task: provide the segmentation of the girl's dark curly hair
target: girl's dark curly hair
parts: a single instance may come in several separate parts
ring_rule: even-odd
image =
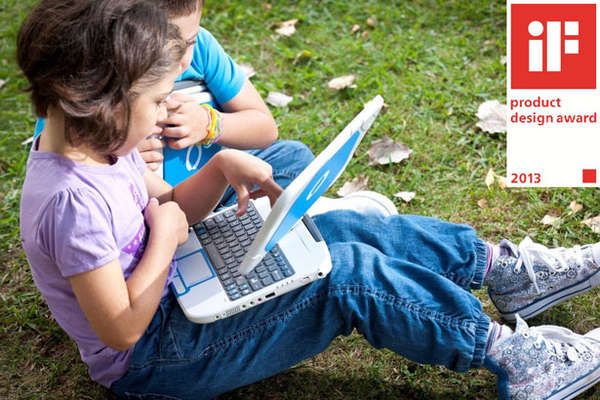
[[[42,0],[31,12],[21,27],[17,39],[17,57],[19,66],[28,80],[34,111],[39,117],[46,117],[50,106],[59,109],[65,114],[65,140],[73,146],[86,145],[104,155],[110,155],[126,141],[132,102],[137,94],[134,89],[155,83],[178,64],[185,51],[185,46],[176,27],[169,24],[166,13],[152,0]]]

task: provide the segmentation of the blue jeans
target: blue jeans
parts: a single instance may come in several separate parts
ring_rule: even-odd
[[[274,179],[282,188],[286,188],[310,163],[314,159],[314,155],[308,147],[299,141],[283,140],[278,140],[268,147],[263,149],[249,150],[249,153],[265,161],[271,165],[273,169],[272,174]],[[237,195],[230,185],[226,190],[217,207],[229,206],[237,203]]]
[[[110,387],[116,394],[130,398],[207,399],[269,377],[325,350],[336,336],[350,334],[355,327],[375,348],[387,348],[415,362],[442,365],[459,372],[482,366],[490,318],[483,313],[481,303],[470,293],[470,289],[479,288],[487,257],[486,246],[470,227],[419,216],[393,216],[385,218],[358,214],[351,211],[333,211],[314,218],[330,250],[334,267],[327,277],[226,319],[203,325],[191,323],[186,319],[173,296],[164,298],[146,332],[135,346],[128,372]]]

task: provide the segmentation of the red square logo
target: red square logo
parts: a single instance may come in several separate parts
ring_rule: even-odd
[[[596,4],[512,4],[511,9],[511,89],[596,89]]]
[[[596,183],[596,169],[583,169],[582,174],[582,179],[583,183]]]

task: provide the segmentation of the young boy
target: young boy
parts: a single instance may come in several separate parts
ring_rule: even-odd
[[[276,141],[278,134],[277,126],[267,106],[244,72],[226,53],[210,32],[199,26],[203,8],[203,0],[160,0],[159,4],[167,14],[170,21],[179,27],[182,36],[187,44],[186,54],[181,62],[182,73],[177,80],[202,81],[214,100],[211,104],[217,111],[222,128],[218,135],[218,142],[202,150],[202,158],[198,166],[203,165],[222,145],[230,148],[243,149],[254,149],[249,152],[269,163],[273,168],[273,177],[284,188],[313,160],[313,155],[308,147],[297,141]],[[169,118],[164,122],[170,126],[163,130],[162,136],[167,138],[166,145],[174,149],[183,149],[206,141],[207,127],[211,121],[210,113],[193,99],[188,96],[176,93],[171,96],[168,103]],[[158,139],[149,139],[140,145],[139,150],[151,169],[156,169],[164,157],[157,151],[166,144]],[[235,203],[235,193],[230,187],[223,196],[220,205],[230,205]]]

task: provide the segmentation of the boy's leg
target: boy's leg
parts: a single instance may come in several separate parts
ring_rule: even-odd
[[[273,169],[273,179],[283,188],[287,187],[310,163],[314,159],[314,155],[308,147],[299,141],[283,140],[278,140],[265,149],[249,150],[249,153],[265,161],[271,165]],[[237,196],[234,190],[228,186],[218,206],[216,207],[228,206],[236,204],[237,200]]]
[[[340,242],[358,242],[368,244],[384,254],[391,255],[423,267],[441,275],[467,290],[477,289],[482,286],[484,272],[488,262],[488,245],[478,238],[473,228],[463,224],[455,224],[434,218],[411,215],[403,215],[387,217],[372,215],[364,215],[344,210],[325,213],[314,218],[324,239],[328,244]]]
[[[145,335],[136,346],[128,374],[112,386],[115,392],[170,394],[179,398],[208,398],[271,376],[323,351],[336,336],[350,334],[355,327],[374,347],[390,349],[416,362],[444,365],[459,372],[482,366],[490,321],[482,311],[480,302],[470,294],[436,272],[415,262],[420,249],[410,248],[393,255],[387,255],[367,244],[337,242],[329,245],[334,267],[328,276],[235,316],[207,325],[197,325],[188,321],[172,298],[164,301]],[[465,263],[480,264],[474,245]],[[442,254],[448,247],[436,249],[436,255],[445,260],[453,257]]]

